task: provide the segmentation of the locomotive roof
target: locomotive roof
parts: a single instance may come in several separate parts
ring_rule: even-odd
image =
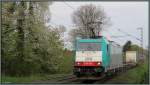
[[[78,38],[76,39],[80,41],[78,42],[101,42],[105,41],[105,42],[109,43],[107,39],[106,38],[102,36],[97,36],[99,37],[91,38]]]
[[[85,40],[85,43],[87,40],[87,42],[91,40],[92,40],[91,43],[92,41],[95,42],[100,42],[101,40],[102,39],[103,39],[108,43],[114,44],[121,47],[121,45],[114,41],[112,41],[108,40],[105,36],[98,36],[91,38],[84,37],[80,38],[82,37],[78,38],[80,37],[76,38],[80,40]]]
[[[100,39],[104,37],[105,36],[97,36],[93,37],[77,37],[77,39]]]

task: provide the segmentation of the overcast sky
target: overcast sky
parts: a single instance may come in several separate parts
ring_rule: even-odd
[[[73,25],[71,16],[73,12],[73,11],[77,10],[77,8],[83,5],[90,4],[97,5],[95,6],[99,7],[101,6],[104,10],[107,16],[110,17],[112,25],[111,26],[106,28],[107,30],[103,32],[103,35],[106,36],[111,36],[126,35],[116,30],[119,29],[139,38],[141,37],[140,34],[140,30],[137,30],[138,27],[142,27],[144,31],[144,47],[147,47],[148,45],[148,2],[101,2],[95,1],[87,2],[76,2],[78,1],[73,2],[69,1],[70,2],[53,2],[52,6],[51,4],[50,6],[51,18],[51,22],[50,24],[54,26],[59,25],[63,25],[67,28],[67,32],[74,27],[73,26]],[[122,38],[111,38],[111,40],[115,41],[121,45],[123,45],[128,41],[126,40],[131,40],[132,42],[136,44],[140,44],[140,42],[134,38],[130,37],[124,37]],[[66,32],[65,37],[68,37],[68,35]]]

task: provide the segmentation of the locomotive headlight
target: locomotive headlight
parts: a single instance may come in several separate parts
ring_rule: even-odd
[[[99,62],[96,64],[100,65],[102,63]]]
[[[77,64],[80,65],[79,61]]]

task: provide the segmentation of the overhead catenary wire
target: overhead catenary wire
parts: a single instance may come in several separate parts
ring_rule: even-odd
[[[119,29],[118,28],[119,31],[127,35],[128,36],[134,37],[136,39],[140,41],[140,39],[130,34],[124,32]],[[74,10],[75,10],[74,7],[73,7],[67,3],[66,2],[65,0],[64,1],[63,3],[70,8]],[[110,36],[113,38],[125,37],[127,36]],[[56,25],[55,22],[54,24]],[[53,23],[53,22],[52,21],[52,23]]]
[[[118,40],[119,38],[120,41],[124,40],[124,37],[129,37],[133,39],[135,39],[139,41],[140,41],[140,39],[135,36],[132,35],[121,30],[119,31],[124,34],[126,35],[115,35],[109,36],[114,40]],[[111,34],[113,33],[111,33],[107,31],[106,30],[107,33]],[[116,30],[118,30],[117,28]],[[139,43],[140,43],[141,42],[139,42]]]
[[[128,36],[113,36],[111,37],[117,38],[121,37],[125,37],[129,36],[136,39],[136,40],[141,41],[140,39],[134,36],[123,31],[119,29],[117,30],[119,31],[127,35]],[[72,9],[75,10],[72,6],[65,2],[63,3],[65,4]]]
[[[76,9],[70,5],[69,4],[65,2],[65,0],[64,1],[64,4],[74,10]]]
[[[140,41],[142,40],[137,37],[128,33],[123,31],[119,29],[116,29],[119,31],[127,35],[112,36],[109,37],[113,38],[117,38],[130,37],[135,39],[139,41]],[[75,10],[75,8],[69,4],[64,0],[64,2],[63,2],[65,5],[73,10]],[[55,22],[54,24],[56,25]],[[73,25],[72,27],[74,27]],[[55,17],[55,14],[54,15]],[[59,18],[60,18],[60,17],[59,16]],[[52,21],[52,23],[53,23],[53,22]]]
[[[127,35],[128,36],[135,38],[137,40],[142,41],[140,39],[134,36],[123,31],[119,29],[117,30]],[[63,3],[70,8],[74,10],[76,9],[69,4],[65,2],[67,1],[63,0],[65,1]],[[109,37],[116,38],[127,37],[125,36],[111,36]],[[56,25],[55,22],[54,24]],[[52,21],[52,23],[53,23],[53,22]]]
[[[126,32],[121,30],[122,29],[116,29],[119,31],[127,35],[128,36],[129,36],[139,41],[140,41],[142,40],[137,37],[130,34]]]

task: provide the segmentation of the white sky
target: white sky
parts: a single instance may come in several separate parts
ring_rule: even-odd
[[[78,1],[73,2],[69,1],[70,2],[53,2],[52,6],[51,4],[50,6],[51,18],[51,22],[50,24],[54,26],[59,25],[63,25],[67,28],[67,32],[74,27],[73,26],[73,25],[71,16],[73,12],[74,11],[80,6],[93,3],[94,5],[103,7],[105,12],[107,16],[111,18],[111,20],[112,26],[105,28],[108,30],[103,32],[103,35],[108,36],[126,35],[116,30],[119,29],[139,38],[141,37],[140,34],[140,30],[137,30],[138,27],[142,27],[144,31],[144,41],[144,47],[147,47],[148,45],[148,2],[111,2],[100,2],[96,1],[86,2],[88,1],[84,2],[83,1],[77,2]],[[133,42],[131,43],[140,44],[140,42],[133,38],[129,37],[125,37],[123,38],[111,38],[111,40],[115,41],[122,45],[123,45],[128,41],[126,40],[130,40]],[[68,35],[69,34],[65,33],[65,37],[68,37]]]

